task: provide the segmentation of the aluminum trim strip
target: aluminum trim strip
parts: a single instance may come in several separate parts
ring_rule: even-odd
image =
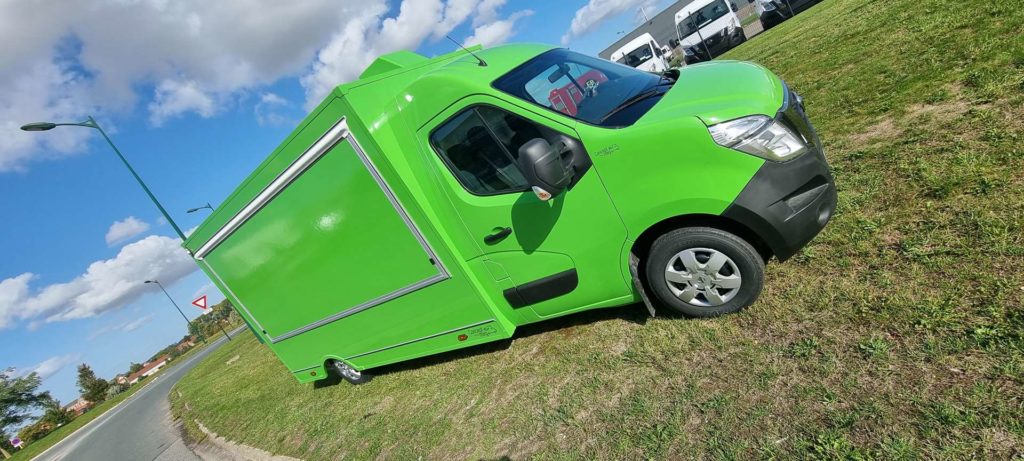
[[[221,278],[217,272],[205,261],[200,261],[214,277],[220,286],[224,287],[230,297],[231,297],[253,322],[258,329],[265,335],[268,334],[266,330],[245,306],[242,301]]]
[[[411,340],[393,345],[380,348],[370,351],[350,356],[344,359],[348,360],[372,354],[386,350],[410,344],[416,342],[455,332],[461,330],[493,322],[496,320],[494,318],[459,327]]]
[[[270,339],[271,343],[276,343],[290,338],[327,324],[355,314],[371,308],[409,293],[413,292],[449,278],[446,274],[439,274],[433,276],[397,290],[365,302],[356,306],[312,323],[277,336]]]
[[[264,334],[268,335],[270,343],[277,343],[325,325],[450,278],[450,273],[427,241],[418,227],[408,214],[403,206],[350,130],[346,118],[342,117],[339,121],[238,213],[205,244],[195,253],[195,259],[203,262],[210,271],[227,290]],[[203,258],[211,252],[221,243],[300,176],[313,164],[335,146],[343,139],[347,140],[361,161],[427,255],[432,259],[439,273],[420,281],[383,295],[301,327],[292,330],[272,338],[229,287]]]
[[[329,151],[342,139],[348,136],[350,132],[345,118],[343,117],[326,133],[322,136],[241,210],[234,216],[205,243],[194,254],[194,259],[201,260],[239,228],[264,206],[280,193],[320,158]]]
[[[348,141],[390,201],[397,212],[420,243],[425,252],[433,259],[440,271],[447,278],[451,276],[443,263],[428,243],[420,230],[405,210],[405,208],[394,194],[391,188],[386,182],[380,174],[378,168],[366,154],[356,137],[349,132]],[[347,122],[341,121],[345,124],[347,130]]]

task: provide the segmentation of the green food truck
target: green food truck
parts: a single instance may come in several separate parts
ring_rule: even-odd
[[[703,318],[738,311],[754,302],[762,289],[765,262],[790,258],[825,226],[836,206],[836,191],[820,142],[804,112],[802,99],[772,72],[749,62],[710,62],[658,75],[546,45],[519,44],[483,49],[479,47],[431,58],[404,51],[378,57],[356,81],[338,86],[185,242],[186,249],[230,300],[260,340],[268,345],[301,383],[318,380],[333,374],[356,384],[370,379],[367,369],[511,337],[518,326],[585,310],[636,303]]]

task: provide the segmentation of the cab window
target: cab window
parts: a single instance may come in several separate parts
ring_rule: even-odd
[[[466,190],[477,195],[491,195],[527,191],[529,187],[518,165],[518,151],[521,146],[534,138],[549,137],[550,130],[509,112],[490,106],[481,105],[468,108],[457,114],[434,130],[430,137],[431,144],[454,175]]]
[[[673,83],[668,77],[656,75],[616,63],[587,56],[562,49],[555,49],[538,55],[494,81],[492,85],[499,90],[570,117],[595,125],[604,126],[627,126],[632,124],[657,102]],[[651,52],[645,44],[644,48]]]

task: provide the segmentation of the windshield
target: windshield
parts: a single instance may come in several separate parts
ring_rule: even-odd
[[[680,37],[685,38],[694,33],[699,29],[722,17],[728,13],[729,9],[724,0],[716,0],[711,3],[695,11],[691,12],[689,16],[683,18],[677,25]]]
[[[632,98],[660,85],[664,78],[654,74],[640,71],[617,63],[591,57],[563,49],[556,49],[544,53],[528,61],[494,81],[493,86],[501,91],[591,124],[609,126],[623,126],[625,116],[608,118],[609,114],[620,111],[622,105]],[[630,115],[627,125],[638,119],[642,113]],[[653,104],[636,105],[644,112]]]
[[[654,54],[649,43],[645,43],[617,60],[618,63],[627,65],[631,67],[637,67],[653,58]]]

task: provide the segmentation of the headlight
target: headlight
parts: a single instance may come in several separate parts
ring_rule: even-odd
[[[778,121],[763,115],[754,115],[710,126],[709,130],[712,137],[717,144],[766,159],[776,161],[786,161],[801,155],[808,150],[808,146],[800,136]]]

